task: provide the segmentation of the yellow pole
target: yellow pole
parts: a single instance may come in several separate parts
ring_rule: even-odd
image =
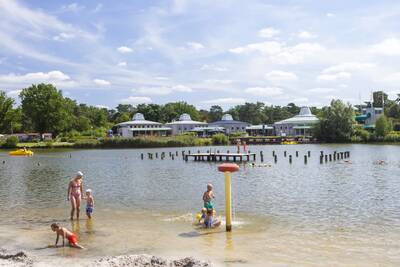
[[[231,200],[231,177],[230,172],[226,171],[225,173],[224,171],[225,179],[225,201],[225,206],[226,226],[226,231],[230,232],[232,229],[232,219]]]

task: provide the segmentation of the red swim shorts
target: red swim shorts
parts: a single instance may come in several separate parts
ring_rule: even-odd
[[[76,236],[77,235],[73,234],[69,236],[68,239],[71,245],[76,245],[78,241]]]

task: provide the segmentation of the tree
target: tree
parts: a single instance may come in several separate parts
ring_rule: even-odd
[[[332,100],[329,107],[324,107],[321,112],[319,117],[320,121],[314,128],[314,133],[317,138],[322,141],[331,142],[342,142],[349,141],[353,133],[354,113],[353,107],[349,104],[345,104],[340,100]]]
[[[386,103],[388,99],[388,95],[382,91],[375,91],[377,92],[373,92],[373,107],[383,107],[383,100]]]
[[[260,102],[256,102],[258,103],[246,103],[243,105],[238,105],[226,112],[232,115],[234,119],[246,122],[253,124],[260,124],[266,121],[266,117],[263,111],[264,111],[264,103]]]
[[[209,111],[209,118],[210,122],[212,122],[216,121],[221,120],[221,119],[223,115],[223,110],[221,106],[217,105],[212,105]]]
[[[191,116],[192,120],[200,120],[200,116],[199,112],[194,106],[182,101],[183,102],[178,102],[168,103],[165,105],[161,107],[161,122],[170,122],[173,120],[177,120],[183,113],[187,113]]]
[[[385,137],[391,130],[392,132],[392,125],[390,121],[385,115],[381,115],[376,121],[375,126],[375,133],[377,137]]]
[[[72,115],[66,106],[66,102],[61,91],[57,90],[52,84],[39,84],[37,85],[33,85],[22,90],[20,94],[22,111],[24,117],[30,124],[34,130],[40,133],[49,132],[57,134],[68,128],[68,123],[71,119]]]
[[[18,120],[18,113],[13,109],[14,101],[12,98],[8,97],[4,91],[0,91],[0,133],[9,133],[13,132],[14,126],[12,125],[18,123],[17,118]]]

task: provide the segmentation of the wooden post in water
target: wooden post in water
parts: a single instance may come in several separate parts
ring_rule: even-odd
[[[320,155],[320,164],[323,164],[323,155]]]
[[[296,157],[300,156],[299,155],[299,152],[297,150],[296,152]]]
[[[276,165],[277,161],[277,155],[274,155],[274,162]]]
[[[172,159],[173,161],[175,157],[173,153],[172,155]]]
[[[292,155],[289,155],[289,163],[292,164]]]
[[[155,156],[158,160],[158,152],[157,153],[156,151]]]
[[[325,162],[329,161],[328,160],[328,155],[324,155],[325,157]]]
[[[263,152],[261,150],[260,152],[260,158],[261,162],[264,162]]]
[[[308,151],[308,157],[311,157],[311,151]]]
[[[142,152],[141,154],[141,160],[145,159],[144,158],[144,156]]]
[[[322,151],[320,151],[320,155],[323,156],[324,156],[324,152]]]
[[[329,154],[329,160],[331,163],[332,159],[332,154]]]
[[[287,153],[288,152],[284,151],[284,157],[287,157]]]
[[[304,164],[307,164],[307,159],[308,159],[307,155],[304,155]]]

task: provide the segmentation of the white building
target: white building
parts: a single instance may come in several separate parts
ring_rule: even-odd
[[[163,126],[162,123],[145,120],[144,116],[140,113],[136,113],[133,117],[132,121],[123,122],[116,125],[117,133],[121,136],[126,138],[144,135],[148,135],[165,136],[170,134],[171,128]]]
[[[178,135],[187,132],[192,131],[194,128],[199,127],[203,127],[207,126],[207,123],[203,122],[195,121],[192,120],[189,114],[183,113],[180,117],[178,121],[174,121],[166,124],[166,126],[170,127],[172,135]]]
[[[208,125],[216,127],[221,127],[225,129],[225,134],[229,135],[230,133],[239,132],[246,132],[246,127],[250,126],[250,124],[246,122],[239,121],[233,120],[233,117],[229,114],[224,114],[221,120],[213,122]]]
[[[311,113],[310,107],[302,107],[299,114],[291,118],[280,121],[274,124],[275,130],[276,135],[285,136],[312,136],[312,127],[320,120],[316,116]]]

